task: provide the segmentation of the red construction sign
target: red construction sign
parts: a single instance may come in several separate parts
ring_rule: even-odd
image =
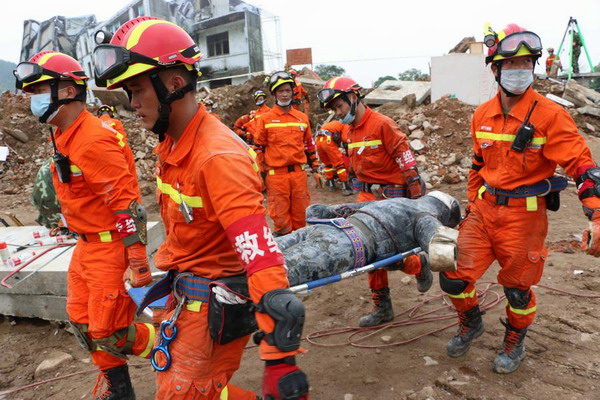
[[[286,65],[288,66],[301,65],[312,64],[312,48],[301,48],[299,49],[290,49],[286,50],[286,58],[287,60]]]

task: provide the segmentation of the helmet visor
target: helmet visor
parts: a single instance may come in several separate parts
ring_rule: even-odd
[[[120,46],[110,45],[98,45],[94,51],[94,67],[96,79],[103,80],[113,79],[125,72],[130,65],[136,63],[142,63],[156,66],[161,65],[158,61],[153,59],[131,51]]]
[[[336,97],[336,95],[340,93],[340,91],[330,88],[323,88],[317,93],[317,97],[323,106],[325,106]]]
[[[536,53],[540,53],[543,49],[540,37],[536,33],[526,31],[524,32],[517,32],[507,36],[499,42],[498,54],[502,56],[512,56],[516,54],[523,45],[533,54]]]

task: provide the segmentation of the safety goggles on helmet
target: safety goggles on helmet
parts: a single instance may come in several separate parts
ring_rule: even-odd
[[[269,81],[269,87],[271,92],[272,92],[278,87],[283,84],[288,83],[290,83],[294,87],[295,83],[292,77],[288,73],[284,71],[279,71],[281,72],[277,72],[270,76]]]
[[[497,54],[506,57],[513,56],[517,54],[522,46],[525,46],[531,54],[540,53],[543,49],[540,37],[536,34],[528,31],[518,32],[510,34],[501,40],[498,45]]]
[[[94,53],[95,74],[97,79],[103,80],[112,79],[120,75],[128,69],[129,65],[136,63],[141,63],[158,66],[163,64],[156,60],[132,51],[120,46],[110,45],[100,45],[95,48]]]
[[[321,104],[325,106],[326,105],[334,99],[343,93],[342,91],[330,88],[323,88],[317,93],[317,97]]]
[[[19,63],[13,73],[17,80],[22,83],[26,83],[33,82],[39,79],[44,75],[47,75],[58,79],[62,76],[59,73],[46,69],[42,67],[36,63],[28,62]]]
[[[94,51],[95,63],[95,70],[96,78],[102,80],[106,80],[115,78],[124,73],[131,64],[140,63],[155,66],[168,66],[173,65],[185,58],[190,58],[199,53],[198,47],[194,45],[178,53],[167,56],[162,59],[154,59],[132,51],[120,46],[107,44],[103,44],[96,47]]]

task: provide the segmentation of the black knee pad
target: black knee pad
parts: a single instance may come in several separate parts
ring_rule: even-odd
[[[504,291],[507,300],[511,307],[518,309],[525,309],[529,303],[531,298],[531,293],[530,289],[522,290],[514,288],[510,288],[504,287]]]
[[[468,282],[463,280],[457,279],[453,279],[447,278],[443,272],[439,272],[439,280],[441,289],[445,292],[452,295],[458,295],[464,292],[464,291],[468,285]]]

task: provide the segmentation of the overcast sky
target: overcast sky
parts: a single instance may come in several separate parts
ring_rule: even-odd
[[[455,1],[327,0],[251,0],[247,2],[261,7],[280,17],[281,49],[309,47],[313,48],[313,62],[340,65],[362,85],[369,86],[380,76],[396,74],[410,68],[417,68],[428,73],[430,57],[445,54],[465,36],[475,36],[477,40],[482,40],[484,22],[491,22],[494,30],[500,30],[509,23],[515,22],[539,34],[545,47],[553,46],[558,49],[570,16],[576,18],[586,41],[594,65],[600,64],[600,0],[542,1],[511,0],[495,1]],[[24,19],[44,20],[56,15],[72,17],[95,13],[99,21],[106,19],[129,3],[123,0],[77,1],[22,0],[18,1],[0,0],[0,59],[18,63]],[[580,60],[581,72],[590,71],[583,50]],[[271,48],[276,41],[269,41]]]

